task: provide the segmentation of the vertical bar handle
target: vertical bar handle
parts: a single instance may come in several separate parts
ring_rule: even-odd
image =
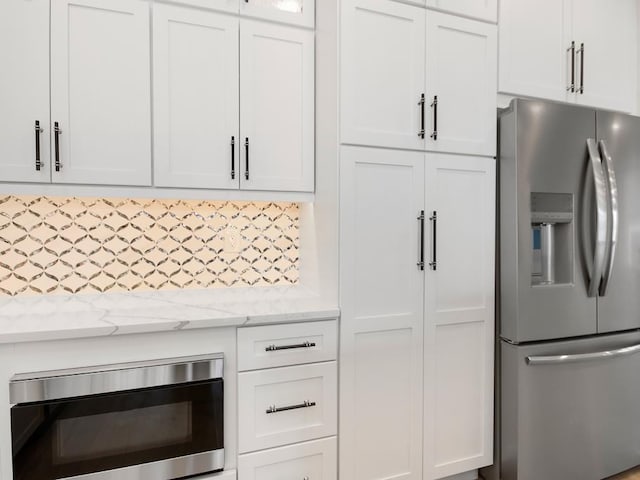
[[[54,140],[55,146],[54,144],[55,150],[55,171],[58,172],[61,170],[62,165],[60,161],[59,143],[59,137],[62,131],[59,127],[59,123],[55,121],[54,126]]]
[[[609,196],[609,208],[610,222],[608,236],[607,258],[604,269],[603,276],[599,291],[600,296],[606,296],[615,258],[619,224],[619,211],[617,182],[612,158],[608,151],[607,145],[604,140],[599,140],[599,150],[601,154]]]
[[[432,215],[429,219],[432,224],[432,257],[429,266],[433,271],[437,271],[437,212],[433,210]]]
[[[584,68],[585,54],[585,50],[584,43],[581,43],[580,49],[578,50],[580,54],[581,58],[580,65],[580,86],[578,91],[580,94],[584,94]]]
[[[417,219],[420,223],[420,250],[419,248],[420,254],[419,261],[417,264],[419,270],[424,271],[425,264],[424,259],[424,248],[425,226],[425,213],[423,209]]]
[[[35,167],[36,171],[40,171],[43,165],[41,161],[40,135],[43,130],[40,125],[40,121],[36,119],[35,124]]]
[[[426,102],[425,97],[425,93],[421,94],[421,98],[418,104],[421,108],[421,128],[418,134],[419,137],[423,139],[425,138],[425,104]]]
[[[231,179],[234,180],[235,178],[235,136],[232,136],[231,139]]]
[[[567,50],[567,52],[572,52],[570,53],[571,57],[571,80],[570,84],[567,88],[567,91],[569,91],[573,93],[575,92],[575,58],[576,54],[575,49],[575,41],[571,41],[571,45]]]
[[[596,240],[594,252],[593,264],[589,281],[588,296],[593,297],[597,296],[602,278],[607,247],[608,219],[608,201],[606,187],[601,159],[596,142],[593,138],[587,138],[587,148],[594,181],[596,201]]]
[[[245,180],[249,180],[250,177],[249,172],[249,139],[247,136],[245,139]]]
[[[433,140],[437,140],[438,134],[438,97],[439,96],[435,95],[431,104],[431,106],[433,110],[433,130],[430,136]]]

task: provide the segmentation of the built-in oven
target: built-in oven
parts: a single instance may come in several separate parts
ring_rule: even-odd
[[[167,480],[223,470],[224,464],[223,427],[223,354],[218,354],[176,359],[16,375],[10,381],[13,480],[57,480],[61,479],[122,480]]]

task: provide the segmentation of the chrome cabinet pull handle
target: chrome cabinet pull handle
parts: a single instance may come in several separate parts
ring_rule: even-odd
[[[420,254],[419,261],[417,264],[419,270],[424,271],[425,264],[424,257],[424,248],[425,226],[425,213],[423,209],[417,219],[420,223]]]
[[[43,130],[40,125],[40,121],[36,119],[35,124],[35,167],[36,171],[40,171],[43,165],[41,161],[40,136]]]
[[[584,43],[581,43],[581,48],[577,51],[579,52],[581,56],[580,69],[580,85],[579,90],[578,90],[580,94],[584,94],[584,68],[585,54],[585,50]]]
[[[306,342],[299,344],[286,345],[278,346],[272,344],[266,347],[264,351],[269,352],[284,350],[297,349],[307,348],[311,348],[316,346],[316,342],[310,342],[306,341]]]
[[[249,139],[247,136],[245,139],[245,179],[249,181]]]
[[[607,243],[608,221],[608,200],[601,158],[595,140],[590,137],[587,141],[587,147],[589,155],[589,159],[592,169],[596,200],[596,239],[591,276],[589,283],[588,296],[593,297],[597,296],[603,273]],[[590,234],[583,229],[583,241],[586,246],[588,244],[587,235]]]
[[[571,52],[571,82],[569,86],[567,87],[567,91],[574,92],[575,92],[575,41],[571,41],[571,45],[567,50],[567,52]]]
[[[425,93],[421,94],[421,98],[418,104],[421,108],[421,128],[418,134],[419,137],[423,139],[425,138],[425,104],[426,102],[425,97]]]
[[[60,159],[59,146],[59,137],[62,131],[59,127],[59,123],[55,121],[54,126],[54,132],[55,154],[55,171],[58,172],[61,170],[62,166]]]
[[[271,414],[286,411],[312,407],[316,406],[316,402],[308,401],[304,401],[303,403],[289,406],[281,407],[277,407],[274,405],[270,406],[266,411],[266,414]]]
[[[231,139],[231,180],[235,179],[235,136],[232,136]]]
[[[432,223],[432,259],[429,265],[432,271],[437,271],[437,212],[433,210],[431,218],[429,218]]]
[[[439,96],[435,95],[431,104],[434,113],[433,114],[433,130],[430,136],[433,140],[437,140],[438,134],[438,97]]]
[[[607,291],[612,272],[615,257],[618,234],[619,222],[619,211],[617,182],[612,158],[608,151],[607,145],[604,140],[599,140],[599,148],[603,162],[605,178],[608,185],[610,222],[611,222],[608,243],[608,258],[605,262],[603,277],[599,291],[599,296],[606,296]]]

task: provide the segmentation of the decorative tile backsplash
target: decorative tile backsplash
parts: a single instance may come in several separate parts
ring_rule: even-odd
[[[52,293],[73,293],[220,287],[286,285],[297,283],[299,271],[299,206],[293,203],[187,201],[24,196],[0,196],[0,295],[18,295]]]

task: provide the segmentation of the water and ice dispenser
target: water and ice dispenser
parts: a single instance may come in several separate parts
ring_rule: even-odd
[[[566,193],[551,193],[531,192],[531,199],[532,265],[532,285],[548,285],[572,283],[573,237],[572,233],[573,211],[573,195]]]

